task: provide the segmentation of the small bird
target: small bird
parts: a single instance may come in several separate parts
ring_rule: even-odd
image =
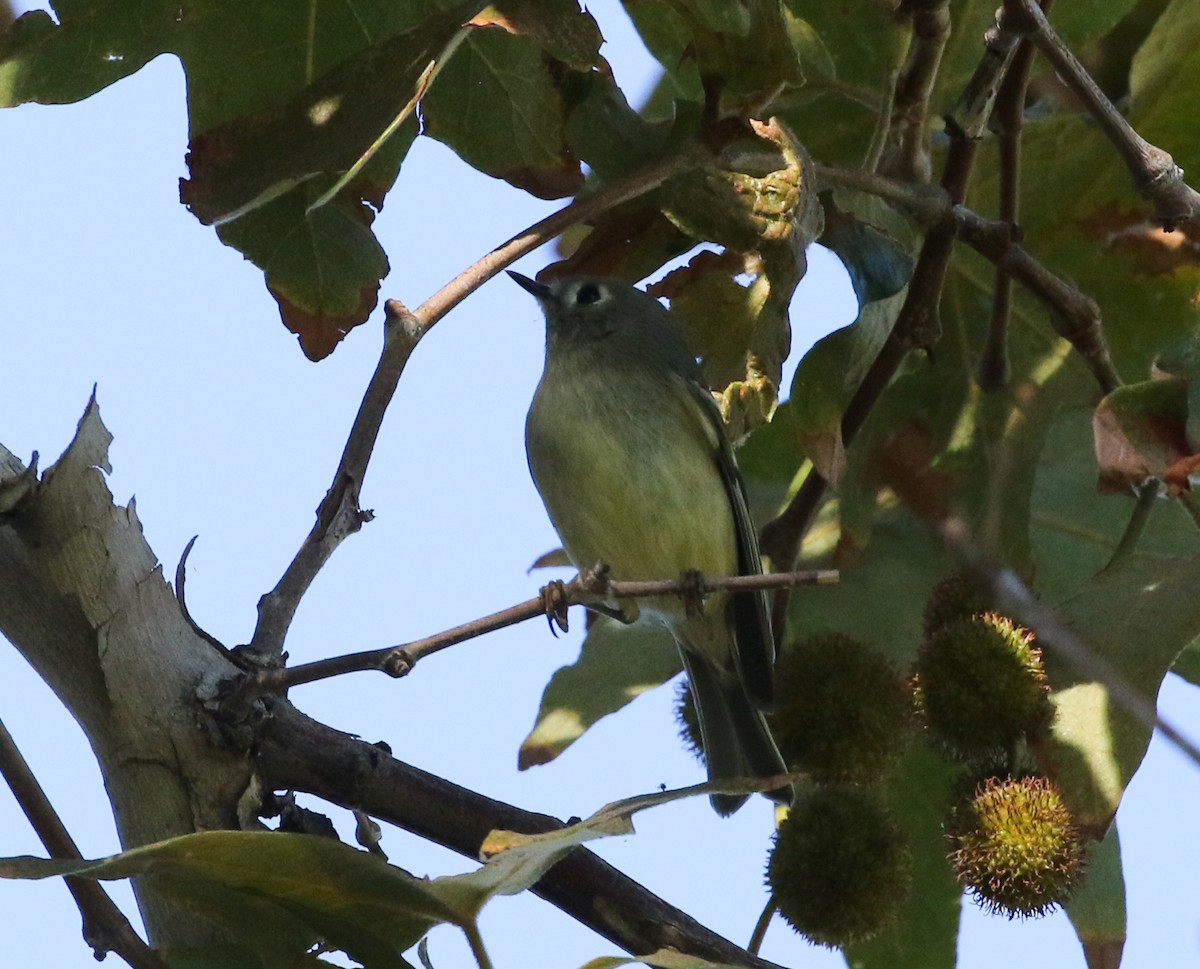
[[[540,302],[547,324],[545,368],[526,419],[526,449],[531,475],[567,553],[578,569],[605,563],[613,580],[671,579],[695,570],[710,576],[761,574],[762,568],[744,485],[719,412],[676,318],[654,298],[621,282],[600,278],[572,276],[544,284],[511,271],[509,275]],[[678,645],[694,698],[710,780],[777,776],[787,771],[762,714],[773,705],[774,646],[764,592],[716,592],[699,612],[674,595],[641,601],[639,619],[664,625]],[[720,815],[732,814],[747,795],[713,794],[710,801]],[[792,789],[788,786],[767,793],[774,800],[790,803]]]

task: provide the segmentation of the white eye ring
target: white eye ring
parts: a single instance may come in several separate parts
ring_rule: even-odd
[[[574,302],[578,305],[590,305],[602,302],[608,296],[598,284],[587,282],[580,285],[577,289],[574,295]]]

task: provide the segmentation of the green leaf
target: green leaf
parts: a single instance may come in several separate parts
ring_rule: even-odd
[[[803,81],[799,58],[791,40],[783,10],[777,0],[687,0],[666,4],[651,0],[626,0],[624,6],[649,50],[664,67],[682,99],[704,101],[705,89],[719,97],[722,111],[728,115],[747,111],[757,117],[764,101]]]
[[[169,3],[163,2],[133,5],[116,0],[88,3],[57,3],[53,8],[59,23],[46,10],[32,10],[19,17],[6,32],[0,33],[0,107],[10,107],[28,102],[56,104],[76,102],[141,69],[150,60],[169,49],[160,30],[170,23]]]
[[[887,338],[905,298],[905,290],[893,296],[865,304],[854,322],[819,340],[800,361],[794,376],[789,397],[792,403],[791,428],[803,452],[827,481],[836,484],[845,470],[846,459],[840,424],[846,407]]]
[[[556,198],[578,192],[584,182],[578,161],[567,149],[565,139],[566,107],[540,43],[528,37],[514,34],[497,26],[476,26],[424,100],[423,113],[428,135],[446,144],[474,168],[507,181],[541,198]]]
[[[552,761],[599,719],[618,710],[644,692],[658,686],[677,675],[682,668],[677,648],[667,630],[645,623],[628,626],[600,615],[589,630],[576,663],[557,670],[545,689],[533,729],[523,742],[518,755],[518,767],[523,769]]]
[[[1200,57],[1195,56],[1200,39],[1200,9],[1191,0],[1172,0],[1135,56],[1130,70],[1130,122],[1145,139],[1168,150],[1185,170],[1195,171],[1200,162],[1200,122],[1194,94],[1200,84]]]
[[[1172,671],[1186,681],[1194,685],[1200,686],[1200,639],[1195,639],[1180,653],[1172,667]]]
[[[1081,888],[1065,905],[1066,912],[1083,947],[1088,966],[1097,969],[1119,966],[1126,937],[1126,917],[1125,888],[1117,828],[1114,823],[1108,830],[1102,840],[1092,846],[1088,857],[1086,878]]]
[[[1134,510],[1135,500],[1132,494],[1104,495],[1095,493],[1096,461],[1090,433],[1091,413],[1087,407],[1072,407],[1060,412],[1049,427],[1036,474],[1032,495],[1033,517],[1029,527],[1033,546],[1032,569],[1037,575],[1037,589],[1048,602],[1060,602],[1083,589],[1093,576],[1105,567],[1117,546]],[[1174,562],[1195,553],[1198,534],[1183,508],[1176,502],[1159,501],[1152,510],[1136,549],[1139,555],[1156,559],[1164,570]]]
[[[886,784],[888,804],[904,830],[912,857],[912,883],[893,926],[868,941],[850,946],[845,951],[847,965],[853,969],[952,969],[956,964],[958,924],[960,919],[962,892],[948,864],[943,825],[954,768],[932,752],[915,744]]]
[[[21,858],[0,860],[0,878],[39,878],[67,874],[102,879],[149,877],[155,889],[219,925],[260,958],[265,967],[292,965],[316,942],[324,942],[369,965],[399,969],[405,965],[399,954],[413,945],[434,925],[446,921],[461,923],[459,916],[425,880],[418,879],[366,852],[355,850],[334,840],[294,834],[220,831],[187,835],[94,862]]]
[[[200,0],[182,7],[157,0],[134,5],[96,0],[59,0],[57,25],[44,13],[29,14],[0,41],[0,103],[77,100],[90,95],[164,51],[178,55],[187,78],[191,175],[181,183],[181,197],[202,222],[225,222],[220,235],[264,269],[286,324],[301,336],[302,347],[313,359],[326,355],[346,331],[367,319],[388,264],[371,232],[364,203],[379,208],[416,133],[415,121],[404,124],[327,211],[307,218],[301,209],[318,196],[309,190],[330,185],[372,147],[413,97],[417,80],[484,0],[416,0],[405,4],[316,5],[302,15],[287,0],[254,0],[238,4]]]
[[[1182,650],[1200,633],[1200,598],[1193,594],[1200,577],[1200,556],[1169,560],[1135,553],[1092,579],[1083,589],[1057,607],[1063,624],[1152,704],[1162,681]],[[1146,751],[1152,730],[1113,701],[1108,689],[1091,674],[1066,668],[1050,648],[1045,654],[1057,714],[1049,737],[1034,751],[1040,763],[1057,782],[1066,802],[1084,830],[1098,837],[1105,831]]]
[[[366,205],[339,195],[333,202],[310,212],[308,207],[320,185],[301,186],[217,230],[222,240],[240,250],[264,270],[268,287],[279,306],[284,323],[297,335],[308,358],[318,360],[329,354],[352,327],[365,320],[376,304],[380,280],[388,271],[387,259],[369,227],[374,215]]]

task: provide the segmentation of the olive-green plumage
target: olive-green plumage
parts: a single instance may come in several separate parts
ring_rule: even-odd
[[[510,273],[542,305],[547,321],[546,366],[526,420],[526,447],[532,477],[568,555],[579,569],[605,562],[614,580],[670,579],[694,569],[711,576],[761,573],[759,552],[743,484],[718,410],[675,318],[655,299],[620,282],[579,276],[544,284]],[[772,705],[774,651],[764,593],[715,594],[707,599],[702,615],[690,615],[680,597],[664,597],[640,602],[641,619],[666,626],[679,647],[697,706],[710,778],[771,777],[786,771],[761,713]],[[730,814],[746,799],[740,795],[716,795],[711,799],[718,813]],[[790,787],[771,793],[775,799],[790,800]]]

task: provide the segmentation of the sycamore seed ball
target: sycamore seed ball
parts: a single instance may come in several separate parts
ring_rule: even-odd
[[[912,693],[898,669],[885,656],[850,637],[837,633],[824,633],[790,645],[782,652],[776,668],[777,707],[767,720],[786,763],[791,770],[806,772],[816,781],[875,780],[896,762],[909,736],[913,718]]]
[[[840,947],[865,940],[890,925],[910,884],[910,859],[903,833],[877,796],[867,788],[848,784],[815,785],[800,794],[778,831],[768,860],[767,879],[780,913],[791,926],[817,945]]]
[[[967,572],[957,572],[943,578],[932,588],[926,603],[923,619],[924,634],[927,638],[944,626],[961,619],[968,619],[987,612],[993,611],[991,597],[981,583]]]
[[[1006,618],[990,612],[972,619],[958,620],[945,625],[928,638],[919,651],[917,666],[920,702],[929,730],[953,757],[970,763],[1005,755],[1018,740],[1046,729],[1053,715],[1041,654],[1031,633]]]
[[[1014,917],[1037,917],[1069,899],[1083,880],[1085,853],[1077,827],[1052,782],[1041,775],[1015,778],[989,778],[979,783],[970,794],[953,805],[947,827],[953,849],[949,857],[959,882],[988,910]]]

